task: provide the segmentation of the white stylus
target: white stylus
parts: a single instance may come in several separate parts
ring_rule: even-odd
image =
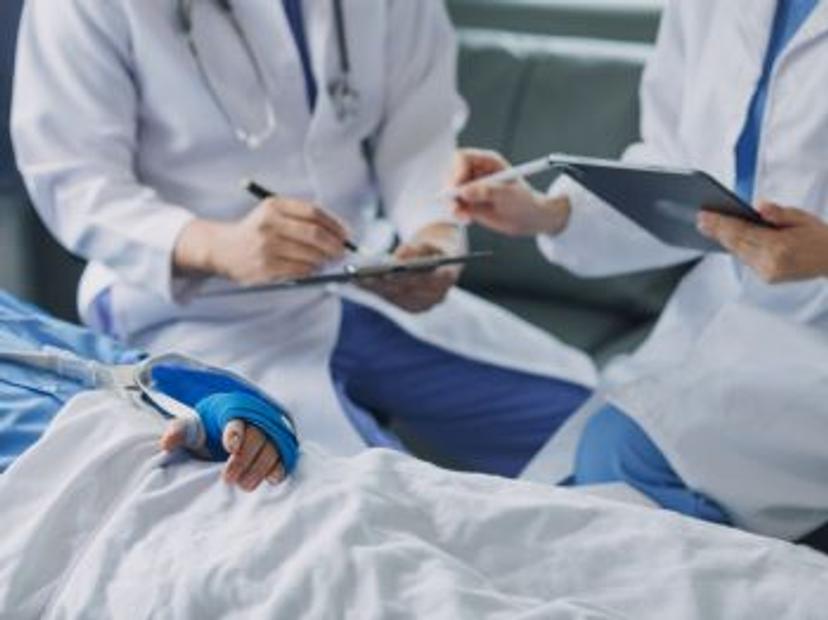
[[[488,176],[479,178],[467,184],[445,190],[439,196],[439,201],[451,200],[456,199],[464,188],[477,184],[486,184],[491,185],[508,183],[524,178],[528,178],[561,166],[558,160],[560,156],[553,154],[525,163],[504,170]]]

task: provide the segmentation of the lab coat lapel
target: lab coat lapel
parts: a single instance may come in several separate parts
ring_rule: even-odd
[[[795,51],[799,48],[809,44],[821,37],[828,36],[828,2],[820,0],[798,34],[791,43],[788,50],[789,53]]]
[[[375,76],[383,72],[378,69],[384,66],[381,43],[384,39],[385,27],[385,12],[384,3],[379,5],[373,0],[353,0],[344,2],[352,80],[359,93],[359,118],[353,123],[343,124],[338,121],[335,108],[328,91],[331,80],[341,74],[340,60],[332,2],[306,3],[309,42],[319,91],[319,98],[311,125],[309,142],[318,145],[320,140],[329,141],[332,137],[347,138],[349,133],[355,132],[369,134],[371,121],[369,112],[373,107],[374,94],[379,91],[380,85],[375,83]]]
[[[336,117],[329,95],[329,82],[338,70],[339,59],[337,53],[335,26],[332,6],[330,2],[305,3],[307,35],[311,56],[314,75],[317,83],[318,93],[316,105],[312,115],[305,145],[305,157],[315,190],[317,199],[320,203],[329,207],[336,194],[332,187],[343,170],[335,171],[326,167],[327,154],[330,150],[338,130]]]
[[[761,67],[768,47],[777,5],[777,0],[729,0],[723,4],[733,13],[727,19],[734,24],[734,41],[724,43],[722,50],[729,49],[738,50],[743,56],[748,66]]]
[[[272,0],[252,0],[248,3],[236,3],[235,11],[245,35],[249,40],[255,54],[262,67],[267,90],[276,114],[279,127],[277,139],[290,139],[291,147],[286,144],[279,148],[291,148],[294,134],[304,134],[304,129],[310,122],[310,115],[306,99],[301,63],[296,45],[281,2]],[[268,6],[261,6],[265,1]]]
[[[376,77],[382,73],[383,61],[377,47],[382,45],[386,33],[384,3],[377,3],[373,0],[352,0],[344,2],[353,86],[357,89],[359,98],[358,117],[344,124],[338,120],[335,107],[328,91],[329,82],[340,74],[340,58],[332,2],[306,3],[309,44],[319,91],[317,105],[312,118],[306,144],[306,160],[320,201],[329,206],[342,199],[342,182],[365,164],[360,152],[352,147],[373,133],[380,121],[377,102],[382,91],[383,77]],[[347,161],[355,170],[343,170],[343,161]]]

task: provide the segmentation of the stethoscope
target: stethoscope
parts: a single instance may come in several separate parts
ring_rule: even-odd
[[[213,100],[238,140],[252,150],[257,149],[270,139],[276,130],[276,111],[267,93],[263,68],[234,11],[231,0],[215,0],[218,7],[228,19],[237,35],[254,70],[259,87],[262,93],[261,101],[264,107],[265,125],[260,129],[249,129],[235,119],[205,67],[202,56],[199,51],[194,32],[193,11],[194,0],[178,0],[177,12],[181,30],[186,38],[189,49],[196,63],[199,73]],[[342,0],[332,0],[339,61],[339,74],[328,82],[327,89],[337,120],[345,125],[358,117],[360,95],[353,83],[350,51],[348,37],[347,23]]]

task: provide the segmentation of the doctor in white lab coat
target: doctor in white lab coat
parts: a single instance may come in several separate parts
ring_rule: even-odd
[[[253,0],[249,1],[31,0],[26,5],[20,32],[12,128],[18,163],[37,209],[52,232],[70,250],[91,261],[81,283],[79,307],[85,322],[152,352],[176,350],[240,372],[267,389],[296,415],[302,440],[318,442],[336,454],[353,454],[367,445],[399,446],[399,441],[374,419],[379,413],[413,441],[463,467],[515,476],[585,397],[596,376],[591,361],[503,311],[452,288],[458,273],[449,271],[375,286],[372,292],[347,288],[210,297],[203,293],[308,274],[342,258],[346,239],[368,247],[378,235],[377,207],[380,203],[402,241],[401,256],[462,251],[463,235],[453,224],[449,207],[434,200],[446,181],[464,108],[456,89],[456,52],[453,32],[441,0]],[[280,194],[259,204],[240,189],[240,180],[250,177]]]
[[[586,277],[625,273],[702,259],[682,281],[649,339],[635,354],[616,360],[604,373],[598,395],[558,433],[524,474],[528,478],[549,480],[575,473],[574,483],[626,482],[660,505],[715,521],[733,522],[762,532],[796,538],[828,520],[828,488],[826,483],[828,420],[823,402],[804,404],[810,394],[793,393],[788,400],[800,404],[791,411],[779,409],[778,396],[810,384],[819,395],[820,370],[828,361],[823,344],[806,329],[828,330],[828,284],[824,278],[773,286],[774,273],[764,273],[760,252],[739,252],[755,266],[755,272],[731,255],[719,253],[702,256],[664,245],[572,181],[564,178],[543,195],[522,184],[496,186],[482,182],[466,187],[456,208],[463,215],[506,234],[538,234],[539,246],[548,259]],[[815,0],[674,0],[667,3],[657,47],[642,85],[642,141],[625,152],[626,161],[703,169],[753,202],[768,201],[763,210],[776,218],[787,214],[778,205],[800,207],[824,219],[828,211],[828,108],[824,95],[828,77],[828,3]],[[503,168],[507,164],[494,153],[467,151],[459,156],[456,183],[462,184]],[[767,330],[778,325],[799,325],[805,329],[798,337],[768,339]],[[793,381],[783,368],[802,370],[812,366],[814,381]],[[724,235],[721,220],[699,222],[708,235]],[[727,367],[733,368],[735,383],[728,383]],[[780,277],[793,276],[777,265]]]

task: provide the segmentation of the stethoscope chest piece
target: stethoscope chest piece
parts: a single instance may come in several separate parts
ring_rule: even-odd
[[[261,127],[248,127],[237,118],[204,62],[195,33],[195,26],[193,17],[194,0],[178,0],[177,13],[180,30],[184,37],[203,81],[211,97],[233,132],[234,136],[250,150],[257,150],[274,135],[277,123],[275,107],[269,98],[265,78],[265,71],[257,56],[236,15],[230,0],[215,0],[217,6],[229,21],[241,44],[255,73],[260,92],[259,103],[264,110]],[[335,32],[339,62],[339,76],[329,81],[328,91],[337,120],[344,125],[353,121],[359,116],[360,96],[353,83],[347,24],[342,0],[332,0]]]
[[[343,124],[347,124],[354,121],[358,118],[360,105],[360,97],[358,92],[352,85],[349,75],[342,75],[331,80],[328,86],[328,91],[337,121]]]

